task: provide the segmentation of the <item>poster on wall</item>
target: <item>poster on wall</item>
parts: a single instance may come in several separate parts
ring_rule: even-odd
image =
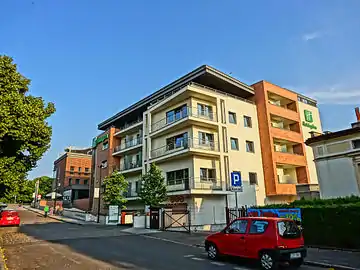
[[[248,216],[255,217],[274,217],[287,218],[292,219],[296,221],[302,221],[301,216],[301,209],[299,208],[291,208],[285,209],[287,208],[279,209],[281,208],[275,209],[260,209],[249,208],[247,211]]]
[[[108,222],[111,223],[116,223],[116,225],[119,221],[119,206],[117,205],[110,205],[109,207]]]

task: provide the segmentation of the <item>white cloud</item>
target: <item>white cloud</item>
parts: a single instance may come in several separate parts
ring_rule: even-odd
[[[360,102],[360,89],[331,89],[327,91],[317,91],[305,93],[307,95],[315,99],[321,104],[359,104]]]
[[[302,36],[302,38],[305,42],[315,39],[320,38],[322,35],[322,33],[318,32],[310,32],[312,33],[307,33]]]

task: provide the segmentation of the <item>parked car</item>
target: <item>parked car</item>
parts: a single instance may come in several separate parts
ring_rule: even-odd
[[[237,219],[230,224],[222,231],[208,236],[205,241],[205,246],[209,259],[216,259],[221,255],[226,255],[235,256],[258,260],[262,268],[268,270],[277,268],[279,264],[287,262],[293,267],[297,268],[301,266],[307,254],[302,233],[294,221],[290,219],[271,217],[246,217]]]
[[[20,224],[20,218],[18,212],[15,211],[15,210],[5,209],[7,210],[2,210],[0,214],[0,226],[19,226]]]

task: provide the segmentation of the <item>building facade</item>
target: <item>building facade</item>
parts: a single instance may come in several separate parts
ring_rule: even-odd
[[[258,100],[255,89],[209,66],[202,66],[103,122],[97,127],[104,132],[94,139],[93,166],[93,197],[92,208],[95,215],[98,211],[99,196],[101,198],[101,184],[104,178],[115,170],[120,171],[129,183],[127,210],[145,209],[137,195],[141,186],[140,178],[149,168],[151,163],[158,165],[162,171],[167,186],[169,201],[164,203],[166,207],[189,209],[191,213],[191,224],[195,226],[207,224],[225,224],[225,206],[234,207],[236,200],[239,206],[263,205],[271,201],[270,197],[275,194],[272,189],[274,185],[263,174],[268,172],[263,169],[264,149],[261,134],[264,124],[270,125],[269,121],[265,122],[257,107]],[[237,193],[237,200],[235,198],[235,193],[231,191],[231,172],[240,172],[243,184],[243,191]],[[294,155],[298,162],[294,166],[305,167],[299,173],[300,182],[309,183],[307,164],[304,152],[303,158]],[[305,152],[302,130],[298,126],[299,130],[295,142],[301,145],[301,149]],[[100,198],[100,213],[106,213],[106,211]],[[290,188],[296,196],[296,183],[293,183],[294,189]],[[296,119],[300,124],[300,115],[296,113]],[[296,107],[298,101],[296,96]]]
[[[78,149],[69,147],[65,149],[65,153],[61,155],[58,159],[54,161],[54,179],[53,187],[56,188],[56,192],[62,194],[64,207],[76,207],[85,210],[89,210],[89,190],[91,174],[92,158],[91,154],[92,148]]]
[[[352,128],[331,133],[329,132],[320,135],[315,133],[306,142],[313,150],[318,177],[321,197],[325,199],[331,198],[344,197],[353,195],[360,196],[360,114],[358,113],[357,117],[359,122],[352,124]]]
[[[310,132],[314,130],[318,132],[322,131],[319,111],[316,105],[316,101],[298,94],[294,92],[265,81],[261,81],[253,85],[255,92],[255,98],[259,123],[259,130],[261,142],[262,156],[267,203],[279,203],[292,201],[300,197],[316,196],[316,192],[318,189],[318,181],[311,148],[305,145],[305,140],[311,136]]]

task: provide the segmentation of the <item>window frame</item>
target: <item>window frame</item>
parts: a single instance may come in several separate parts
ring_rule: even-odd
[[[230,149],[235,151],[239,151],[239,142],[238,138],[230,137]],[[234,141],[236,145],[236,148],[233,148],[232,140],[233,141]]]
[[[269,223],[270,225],[269,221],[265,220],[251,220],[249,229],[248,234],[251,235],[260,235],[265,233],[269,227]],[[254,222],[262,222],[266,223],[266,226],[263,232],[251,232],[251,229]]]
[[[248,230],[249,222],[249,220],[245,219],[239,219],[235,220],[230,224],[229,225],[226,229],[226,233],[231,234],[246,234]],[[246,222],[245,231],[243,232],[230,232],[231,227],[230,229],[230,227],[236,222]]]
[[[107,140],[103,142],[102,145],[102,150],[105,150],[109,148],[109,141]]]
[[[253,127],[252,122],[252,117],[245,115],[243,116],[244,120],[244,127],[248,128],[252,128]]]
[[[246,152],[251,153],[255,153],[255,145],[253,141],[246,140]],[[250,148],[249,150],[248,145],[251,145],[252,149],[252,151],[250,151]]]
[[[200,170],[200,181],[203,182],[212,182],[216,181],[216,174],[216,168],[205,168],[201,167]],[[203,174],[202,171],[206,172],[205,173],[205,177],[201,175]],[[213,176],[215,176],[215,177],[208,177],[213,173]],[[212,171],[211,172],[211,173],[208,172]]]
[[[88,185],[89,184],[89,180],[87,179],[84,180],[84,185]]]
[[[77,185],[80,185],[80,179],[78,177],[75,181],[76,186]]]
[[[166,172],[166,184],[167,186],[171,186],[181,184],[185,182],[183,181],[189,180],[189,168],[183,168],[185,169],[181,169],[173,171]],[[176,177],[176,173],[180,173],[180,171],[183,175],[183,177],[182,178],[178,178]],[[181,180],[181,182],[179,183],[177,182]],[[172,176],[173,174],[173,177],[168,177],[171,176]],[[168,179],[171,178],[173,179]]]
[[[237,117],[235,112],[233,112],[229,111],[228,114],[228,119],[230,124],[237,124]],[[231,116],[230,118],[231,114],[234,118],[234,122],[231,121]]]

